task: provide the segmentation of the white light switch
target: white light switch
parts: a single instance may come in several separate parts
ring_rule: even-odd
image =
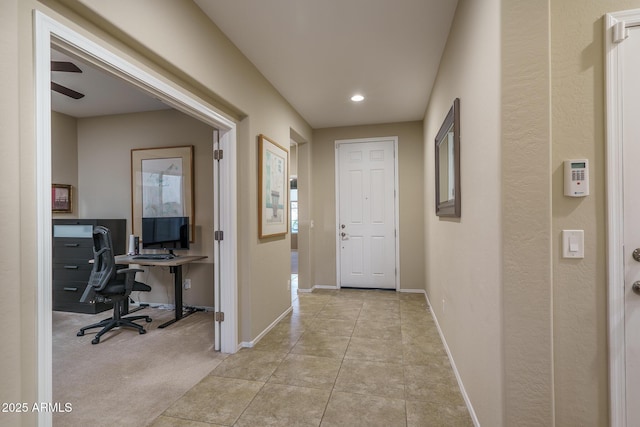
[[[563,230],[563,258],[584,258],[584,230]]]

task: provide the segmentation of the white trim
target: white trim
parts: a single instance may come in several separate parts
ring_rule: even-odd
[[[304,289],[298,288],[298,293],[312,293],[314,290],[319,289],[323,289],[338,290],[339,288],[338,286],[330,285],[315,285],[308,289]]]
[[[53,402],[52,365],[52,248],[51,226],[52,222],[50,190],[51,186],[51,135],[50,48],[51,34],[54,30],[51,21],[44,19],[44,15],[36,11],[34,15],[34,47],[36,112],[36,198],[37,238],[37,286],[36,290],[37,300],[37,381],[37,397],[39,402]],[[38,413],[38,426],[52,426],[52,413]]]
[[[51,297],[52,293],[51,212],[50,199],[51,177],[51,138],[50,55],[51,43],[78,50],[109,71],[160,97],[176,108],[219,129],[221,141],[225,147],[225,167],[221,168],[224,190],[222,195],[221,223],[225,224],[225,234],[229,236],[227,244],[221,246],[224,262],[220,267],[223,280],[223,303],[227,310],[222,332],[222,351],[234,353],[237,349],[237,279],[235,238],[237,233],[236,214],[236,124],[209,107],[201,100],[186,91],[176,88],[154,76],[44,14],[40,11],[34,10],[34,37],[36,108],[36,169],[37,261],[37,323],[38,399],[42,402],[52,402],[52,323],[51,318],[52,304]],[[39,413],[38,426],[50,426],[52,422],[51,413]]]
[[[623,126],[622,57],[619,47],[623,41],[615,42],[613,28],[620,22],[625,22],[626,27],[640,24],[640,9],[605,14],[605,40],[606,124],[606,177],[607,199],[607,278],[608,300],[609,378],[610,427],[626,427],[625,322],[624,256],[623,251],[624,238],[623,221],[623,170],[622,151],[623,147],[622,134]]]
[[[248,342],[244,341],[241,344],[242,347],[248,348],[252,348],[268,333],[283,319],[290,313],[294,310],[291,306],[286,310],[266,328],[254,339]]]
[[[362,143],[379,142],[392,140],[394,149],[394,216],[395,238],[395,288],[397,292],[400,288],[400,255],[399,238],[400,234],[399,223],[399,180],[398,161],[399,157],[398,146],[398,136],[390,136],[388,137],[380,137],[353,139],[335,140],[335,163],[334,161],[335,183],[336,231],[335,235],[336,243],[336,288],[341,289],[340,273],[341,269],[340,256],[340,240],[339,235],[340,211],[340,197],[339,188],[340,184],[339,177],[339,145],[353,143]]]
[[[476,427],[480,427],[480,423],[474,409],[470,399],[462,381],[462,379],[458,371],[454,360],[444,335],[441,329],[437,318],[431,304],[426,291],[423,291],[430,312],[435,323],[452,368],[462,395],[472,420]]]
[[[215,280],[221,280],[217,285],[220,290],[220,304],[225,314],[225,321],[220,323],[221,335],[221,351],[225,353],[235,353],[237,349],[238,338],[237,267],[237,224],[236,155],[236,127],[221,135],[219,143],[224,152],[224,161],[216,162],[219,169],[220,188],[224,190],[220,193],[220,204],[223,209],[214,209],[214,214],[220,217],[214,222],[220,225],[220,229],[224,231],[224,240],[214,247],[221,251],[220,276],[214,274]]]
[[[425,290],[423,289],[399,289],[398,292],[405,293],[413,293],[422,294],[426,296],[427,295]]]

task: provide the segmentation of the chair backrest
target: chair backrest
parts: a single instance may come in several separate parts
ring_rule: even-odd
[[[96,226],[93,231],[94,253],[94,262],[91,274],[88,283],[88,287],[98,292],[106,287],[110,280],[116,276],[116,268],[112,241],[109,229],[102,226]]]

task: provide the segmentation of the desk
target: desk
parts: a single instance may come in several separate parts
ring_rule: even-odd
[[[161,260],[135,259],[135,256],[124,255],[120,255],[115,257],[116,264],[128,265],[133,264],[144,266],[148,266],[169,267],[171,272],[174,276],[175,308],[175,318],[159,326],[159,328],[164,328],[195,312],[191,310],[184,314],[183,310],[182,293],[182,266],[193,262],[207,258],[207,256],[177,256],[173,259]]]

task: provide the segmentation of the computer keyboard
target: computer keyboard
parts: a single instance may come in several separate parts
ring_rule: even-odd
[[[135,255],[131,257],[132,259],[137,260],[169,260],[175,258],[175,255],[171,254],[141,254],[139,255]]]

